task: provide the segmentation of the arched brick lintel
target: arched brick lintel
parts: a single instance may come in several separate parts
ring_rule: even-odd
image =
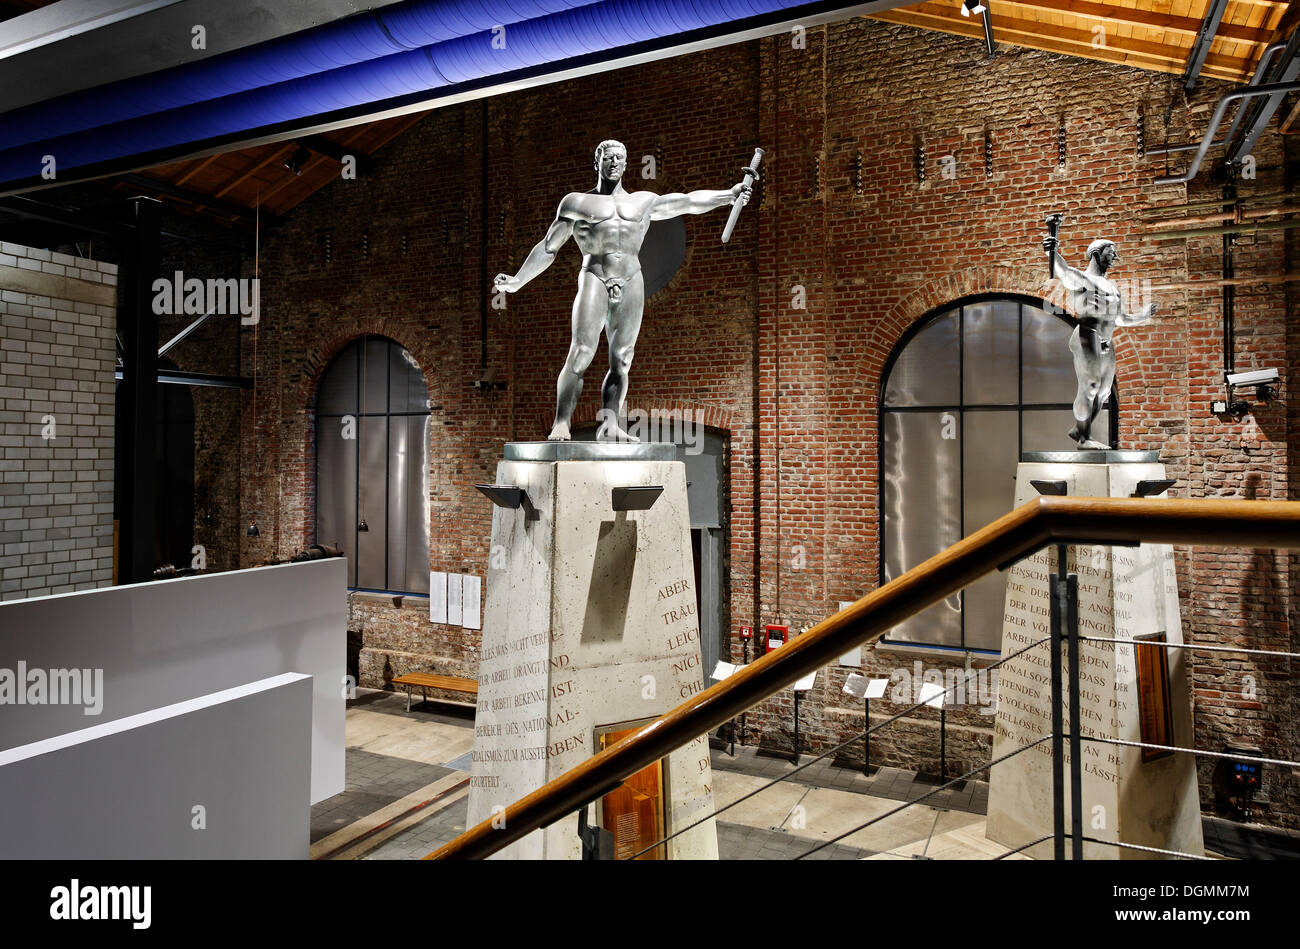
[[[885,363],[909,328],[919,320],[936,311],[948,308],[959,300],[983,294],[1014,294],[1032,297],[1052,306],[1072,317],[1076,315],[1068,299],[1060,289],[1059,282],[1047,279],[1043,267],[980,267],[957,271],[919,286],[906,293],[875,325],[875,331],[867,349],[868,359],[861,369],[871,382],[870,391],[878,392]],[[1142,348],[1131,333],[1119,332],[1115,341],[1117,377],[1145,378],[1148,367]]]

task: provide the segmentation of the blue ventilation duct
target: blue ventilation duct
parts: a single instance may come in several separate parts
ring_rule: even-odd
[[[597,2],[591,0],[412,0],[396,6],[355,16],[227,54],[105,85],[15,110],[5,117],[1,146],[6,147],[47,139],[305,77],[458,38]]]
[[[229,140],[252,130],[272,128],[404,97],[410,101],[455,93],[462,86],[479,86],[495,77],[552,66],[595,55],[613,58],[610,52],[736,21],[751,21],[787,11],[824,12],[829,5],[782,0],[421,0],[350,19],[205,61],[36,104],[5,116],[0,128],[0,190],[19,182],[39,183],[44,155],[54,156],[60,178],[69,170],[139,158],[206,142]],[[505,25],[505,48],[492,48],[496,25]]]

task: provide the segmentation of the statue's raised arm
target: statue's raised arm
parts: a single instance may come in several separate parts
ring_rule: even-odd
[[[1059,238],[1051,234],[1043,238],[1042,244],[1051,264],[1050,271],[1069,291],[1083,292],[1088,289],[1087,277],[1083,272],[1071,266],[1058,252]]]

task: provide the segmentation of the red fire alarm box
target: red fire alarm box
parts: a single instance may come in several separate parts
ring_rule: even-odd
[[[765,627],[766,648],[764,652],[769,652],[785,644],[788,638],[788,633],[789,629],[788,625],[776,625],[770,624]]]
[[[748,640],[752,638],[752,629],[748,626],[741,626],[739,630],[739,635],[742,640]]]

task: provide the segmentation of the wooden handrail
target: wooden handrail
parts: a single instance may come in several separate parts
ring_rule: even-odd
[[[1133,499],[1041,497],[1016,509],[821,622],[786,645],[745,666],[726,679],[688,699],[668,713],[507,807],[506,811],[467,830],[425,859],[470,859],[486,857],[536,829],[561,818],[682,745],[719,726],[808,673],[830,663],[857,646],[872,643],[900,623],[989,573],[1053,543],[1131,544],[1154,543],[1225,547],[1300,548],[1300,502],[1223,499]]]

